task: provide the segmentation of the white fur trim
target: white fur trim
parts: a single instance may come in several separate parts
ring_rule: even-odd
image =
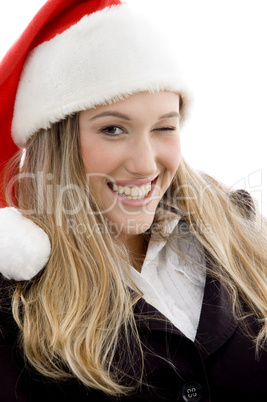
[[[0,210],[0,271],[7,279],[13,279],[18,281],[23,280],[29,280],[35,276],[47,263],[50,255],[51,249],[49,238],[43,230],[33,222],[22,215],[19,211],[14,208],[5,208]]]
[[[51,124],[65,118],[67,115],[105,103],[123,98],[139,91],[153,91],[168,90],[183,93],[184,89],[183,79],[178,69],[177,55],[179,51],[178,44],[171,46],[169,42],[152,22],[140,15],[128,5],[118,5],[83,17],[78,23],[49,41],[41,44],[31,52],[25,64],[17,94],[12,129],[12,135],[15,142],[18,146],[23,147],[30,136],[40,128],[49,128]]]

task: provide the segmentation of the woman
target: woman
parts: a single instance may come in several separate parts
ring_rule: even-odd
[[[266,351],[267,324],[266,319],[266,226],[259,216],[249,195],[242,191],[231,193],[227,187],[205,175],[194,171],[186,164],[181,155],[178,124],[185,118],[188,98],[173,50],[152,25],[118,1],[50,1],[43,7],[1,64],[1,95],[6,101],[1,107],[1,162],[10,159],[5,187],[6,207],[0,211],[1,229],[1,327],[0,368],[2,375],[0,401],[106,401],[111,400],[184,401],[250,401],[262,399],[267,396],[266,377],[267,362]],[[17,147],[24,148],[26,153],[13,156]]]

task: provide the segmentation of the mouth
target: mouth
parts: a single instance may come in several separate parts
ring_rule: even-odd
[[[130,200],[141,200],[149,197],[155,186],[158,177],[155,178],[155,179],[145,184],[139,186],[131,184],[123,186],[118,183],[114,182],[115,183],[109,182],[108,184],[109,188],[120,197]]]

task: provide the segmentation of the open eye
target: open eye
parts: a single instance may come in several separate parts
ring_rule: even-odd
[[[100,132],[106,135],[115,137],[116,136],[120,135],[120,134],[124,133],[123,129],[117,126],[106,126],[101,129]]]

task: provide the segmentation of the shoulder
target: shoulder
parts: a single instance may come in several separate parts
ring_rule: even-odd
[[[229,196],[230,200],[234,203],[241,214],[246,218],[250,219],[254,218],[255,214],[256,214],[256,210],[254,201],[251,195],[247,191],[243,189],[239,189],[239,190],[229,192]]]

